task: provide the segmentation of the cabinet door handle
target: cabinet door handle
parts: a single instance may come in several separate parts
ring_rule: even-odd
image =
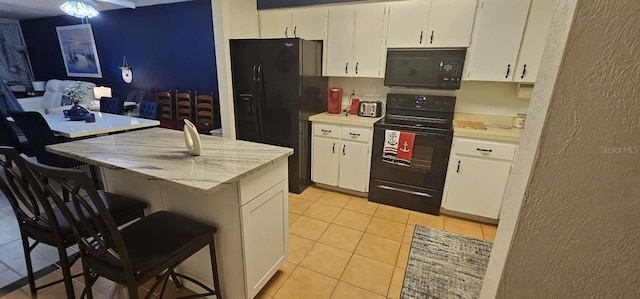
[[[356,63],[355,72],[357,75],[358,73],[358,69],[359,63]]]
[[[284,34],[285,32],[285,37],[288,38],[288,27],[285,27],[285,31]]]
[[[321,133],[322,132],[326,134],[333,132],[331,130],[321,129]]]
[[[334,141],[332,148],[332,153],[335,154],[335,143]]]
[[[361,135],[362,134],[356,133],[351,133],[350,131],[349,135],[355,137],[357,137]]]
[[[434,35],[434,31],[432,30],[430,38],[430,44],[434,43],[433,42]]]
[[[345,66],[345,74],[349,73],[348,72],[348,61]]]
[[[526,69],[527,65],[525,64],[524,63],[523,69],[522,76],[521,74],[521,79],[522,79],[524,78],[526,73]]]
[[[342,149],[343,155],[344,157],[346,154],[346,145],[343,145],[343,151]]]
[[[476,148],[476,150],[482,152],[487,153],[491,153],[492,151],[492,149],[488,149]]]
[[[425,31],[421,30],[419,41],[419,44],[422,44],[423,40],[423,36],[424,32]]]
[[[458,160],[456,173],[459,173],[461,161],[459,160]]]
[[[297,37],[297,26],[295,26],[294,29],[294,37]]]
[[[505,78],[509,78],[508,77],[510,73],[510,64],[508,64],[508,66]]]

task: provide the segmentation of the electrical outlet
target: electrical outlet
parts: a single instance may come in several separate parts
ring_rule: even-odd
[[[353,89],[351,95],[351,96],[355,96],[356,91],[357,90]]]

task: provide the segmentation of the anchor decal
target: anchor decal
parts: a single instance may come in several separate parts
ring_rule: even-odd
[[[405,141],[403,145],[405,146],[399,150],[406,153],[410,151],[410,149],[408,147],[408,142]]]
[[[388,143],[389,145],[396,146],[398,143],[398,139],[397,134],[396,132],[392,132],[390,135],[390,137]]]

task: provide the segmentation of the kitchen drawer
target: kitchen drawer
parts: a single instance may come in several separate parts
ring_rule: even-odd
[[[341,132],[340,126],[336,125],[327,124],[319,123],[314,123],[313,126],[313,130],[314,136],[318,136],[334,138],[339,138],[340,136],[340,130]]]
[[[370,140],[371,136],[371,130],[368,128],[352,127],[346,126],[342,126],[341,133],[341,139],[344,140],[363,142],[367,142]]]
[[[455,139],[455,154],[478,157],[489,158],[511,161],[514,159],[517,146],[515,145],[485,141],[481,141],[462,139]]]

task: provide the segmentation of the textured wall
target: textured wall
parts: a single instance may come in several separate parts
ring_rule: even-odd
[[[553,90],[537,150],[528,149],[518,154],[518,161],[533,157],[531,170],[517,223],[501,222],[500,226],[509,226],[514,232],[495,298],[640,298],[640,259],[637,252],[640,247],[640,140],[640,50],[640,3],[636,0],[607,1],[603,0],[577,0],[574,20],[567,38],[565,52],[555,82],[549,81],[537,84],[531,111],[544,111],[546,107],[535,105],[537,100],[549,87]],[[508,229],[499,227],[494,252],[504,250],[509,238]],[[499,274],[495,269],[500,260],[489,264],[487,276]],[[506,206],[518,201],[514,190],[506,198]],[[489,298],[494,297],[486,281],[482,297]],[[538,137],[527,135],[535,130],[525,131],[524,142]],[[556,24],[551,34],[559,32]],[[516,189],[515,182],[511,181],[510,188]]]

